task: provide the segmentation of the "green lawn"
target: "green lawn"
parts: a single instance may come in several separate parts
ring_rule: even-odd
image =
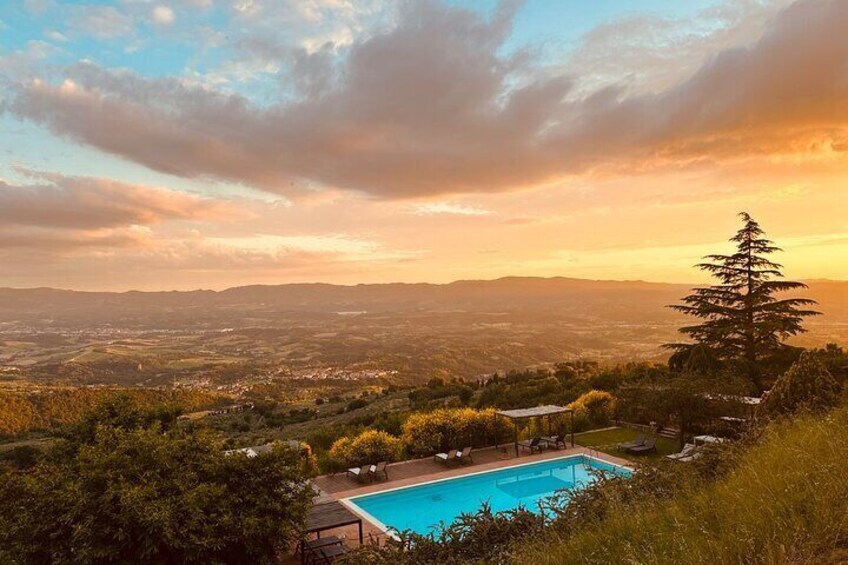
[[[657,452],[645,455],[634,455],[618,449],[618,444],[634,440],[639,432],[630,428],[616,428],[614,429],[583,433],[575,436],[575,443],[615,456],[637,461],[641,459],[655,459],[679,451],[677,441],[657,436]]]

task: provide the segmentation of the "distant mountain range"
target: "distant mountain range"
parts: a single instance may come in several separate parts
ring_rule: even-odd
[[[80,292],[50,289],[0,289],[0,376],[20,384],[166,385],[176,380],[213,386],[249,383],[251,375],[278,375],[278,380],[319,370],[349,374],[390,374],[391,383],[424,383],[435,375],[471,377],[577,358],[602,362],[663,361],[669,356],[662,344],[680,340],[678,329],[688,320],[669,307],[690,291],[689,285],[620,281],[511,277],[488,281],[460,281],[448,284],[386,284],[347,286],[308,284],[239,287],[220,291],[164,292]],[[832,342],[848,345],[848,282],[812,281],[804,295],[818,300],[823,315],[805,322],[809,332],[792,340],[796,345],[819,346]]]
[[[354,313],[381,314],[463,313],[518,314],[608,323],[663,324],[679,319],[679,315],[664,306],[678,302],[692,285],[623,281],[601,281],[565,278],[506,277],[500,279],[459,281],[447,284],[368,284],[349,286],[326,284],[293,284],[235,287],[221,291],[121,292],[84,292],[45,288],[27,289],[0,288],[0,329],[21,325],[69,329],[109,326],[118,327],[169,329],[209,329],[234,326],[276,326],[279,320],[288,325],[293,317],[332,316]],[[825,315],[811,324],[848,324],[848,281],[815,280],[808,282],[810,288],[803,295],[816,299]]]

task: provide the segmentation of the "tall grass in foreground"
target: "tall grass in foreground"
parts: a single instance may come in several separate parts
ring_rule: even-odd
[[[769,426],[762,441],[751,449],[739,454],[738,466],[725,478],[704,486],[693,475],[675,497],[665,500],[653,499],[614,507],[600,523],[570,534],[552,533],[544,538],[523,543],[516,551],[514,559],[516,563],[681,564],[754,563],[775,564],[848,563],[848,407],[824,416],[809,416]]]

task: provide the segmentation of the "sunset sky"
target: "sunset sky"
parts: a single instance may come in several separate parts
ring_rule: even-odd
[[[0,3],[0,286],[46,286],[92,290],[223,288],[236,285],[316,281],[339,283],[433,281],[522,275],[685,282],[704,280],[691,266],[705,253],[724,251],[744,209],[786,250],[779,258],[791,278],[848,278],[848,0],[529,0],[525,2],[344,0],[129,0],[104,1],[12,0]]]

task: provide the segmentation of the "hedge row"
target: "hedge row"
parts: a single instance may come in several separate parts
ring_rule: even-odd
[[[397,437],[382,431],[367,430],[354,437],[342,437],[331,446],[325,466],[330,471],[382,461],[395,461],[405,456],[422,457],[466,446],[480,448],[513,441],[514,428],[508,420],[496,414],[494,409],[477,410],[470,408],[456,408],[413,413],[404,423],[401,436]],[[589,391],[568,406],[575,410],[575,431],[580,431],[591,426],[606,425],[613,418],[615,410],[615,399],[611,394],[601,391]],[[547,432],[547,423],[533,420],[521,429],[522,438]],[[560,425],[554,422],[554,434]],[[568,427],[567,420],[563,419],[562,426]]]

